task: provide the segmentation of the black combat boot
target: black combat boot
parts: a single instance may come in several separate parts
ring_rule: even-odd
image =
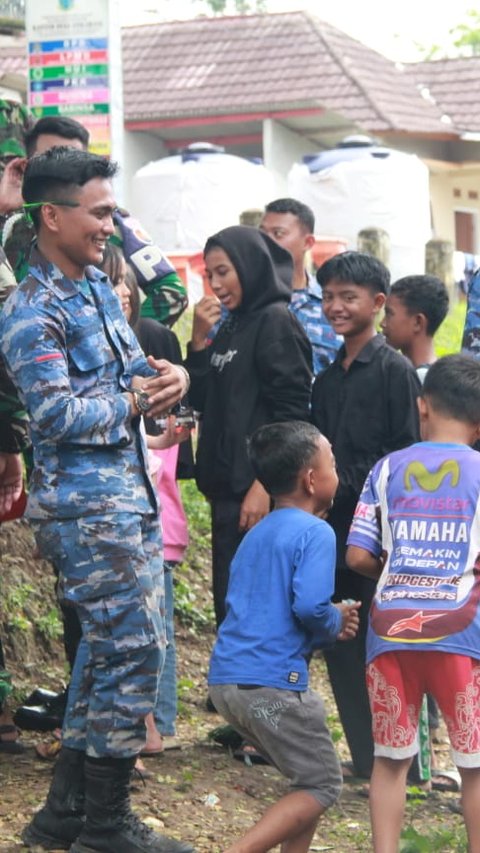
[[[86,823],[79,836],[70,849],[70,853],[196,853],[191,845],[154,832],[133,813],[130,806],[130,781],[136,758],[115,758],[93,759],[87,756],[85,762],[86,802]]]
[[[79,834],[84,824],[85,804],[84,792],[85,788],[84,769],[85,753],[62,746],[56,761],[53,778],[45,805],[34,817],[28,826],[23,830],[22,839],[25,846],[30,847],[39,845],[45,850],[68,850]]]

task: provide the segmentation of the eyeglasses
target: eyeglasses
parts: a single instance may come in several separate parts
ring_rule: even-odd
[[[74,207],[79,207],[80,203],[76,202],[64,201],[37,201],[39,202],[28,203],[24,203],[22,206],[24,210],[38,208],[44,205],[48,204],[57,206]]]
[[[37,209],[47,204],[68,207],[73,208],[81,206],[78,202],[68,201],[37,201],[39,202],[25,203],[22,205],[24,212],[24,217],[30,224],[34,224],[32,218],[28,210]]]
[[[79,202],[69,201],[64,201],[44,200],[46,201],[41,201],[23,204],[24,215],[28,222],[33,222],[28,210],[37,209],[45,205],[50,205],[71,208],[81,208],[82,206]],[[115,213],[118,209],[117,207],[113,208],[103,208],[97,212],[93,211],[89,211],[99,219],[112,218]]]

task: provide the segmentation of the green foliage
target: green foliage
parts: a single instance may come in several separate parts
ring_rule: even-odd
[[[326,720],[330,733],[332,740],[334,744],[338,743],[344,736],[342,727],[341,726],[337,712],[328,715]]]
[[[63,634],[63,625],[58,612],[57,608],[50,608],[47,612],[39,615],[36,619],[36,625],[39,631],[47,638],[51,640],[59,639]]]
[[[5,595],[5,608],[6,612],[23,610],[23,609],[30,598],[34,591],[34,587],[28,583],[22,583],[10,589],[9,588]]]
[[[480,11],[477,9],[471,9],[466,13],[468,21],[459,24],[449,32],[454,39],[453,44],[460,52],[475,55],[480,54]]]
[[[188,521],[191,539],[194,540],[195,545],[210,545],[210,509],[207,501],[198,490],[193,480],[180,481],[180,489],[182,501]]]
[[[450,44],[445,44],[441,46],[437,44],[431,45],[422,45],[415,41],[414,44],[422,59],[426,61],[437,59],[456,54],[461,56],[476,55],[480,54],[480,10],[472,8],[466,14],[466,21],[458,24],[449,31],[450,40]]]
[[[205,567],[211,564],[211,544],[210,511],[208,503],[198,490],[194,481],[188,480],[179,483],[184,508],[188,520],[190,543],[185,556],[184,565],[179,567],[174,574],[174,590],[175,612],[181,622],[195,629],[213,624],[213,612],[210,591],[205,585]]]
[[[466,310],[466,301],[459,301],[453,306],[448,315],[435,336],[435,350],[438,357],[459,352],[461,348],[462,337],[465,320]]]
[[[7,617],[9,628],[26,633],[31,627],[31,623],[25,614],[24,608],[34,592],[34,587],[28,583],[21,583],[14,587],[10,587],[4,594],[4,610]]]
[[[402,831],[399,853],[466,853],[467,849],[467,844],[464,830],[462,828],[458,830],[449,828],[441,829],[435,829],[424,834],[417,831],[412,825]]]
[[[213,616],[212,607],[201,602],[197,593],[187,578],[182,578],[177,575],[174,580],[174,609],[175,613],[181,622],[196,629],[210,625],[213,620]]]

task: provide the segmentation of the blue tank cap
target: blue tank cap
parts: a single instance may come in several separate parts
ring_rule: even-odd
[[[181,156],[182,162],[193,161],[199,161],[203,155],[214,154],[224,154],[226,149],[222,146],[207,142],[195,142],[182,149],[178,152]]]
[[[317,154],[310,154],[303,156],[302,161],[308,168],[310,173],[315,173],[331,167],[341,162],[357,160],[372,157],[384,159],[392,155],[392,151],[386,147],[378,145],[372,138],[360,134],[346,137],[334,148],[320,152]]]

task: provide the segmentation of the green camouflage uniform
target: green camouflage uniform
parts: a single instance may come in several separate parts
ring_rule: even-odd
[[[29,442],[28,433],[28,419],[19,401],[15,387],[6,372],[4,362],[0,359],[0,452],[9,453],[17,453],[28,446]],[[0,311],[7,297],[12,291],[16,284],[13,272],[6,258],[4,251],[0,247]]]
[[[20,403],[14,386],[6,373],[4,364],[0,360],[0,452],[17,453],[29,445],[27,417]],[[0,180],[1,180],[5,166],[12,157],[25,157],[25,150],[23,144],[23,134],[33,123],[27,108],[22,104],[0,98]],[[0,247],[0,312],[6,299],[15,286],[15,277],[4,251]]]
[[[9,159],[13,157],[25,157],[25,150],[23,140],[24,132],[33,125],[33,120],[29,113],[27,107],[20,103],[4,99],[0,99],[0,179],[5,166]]]

